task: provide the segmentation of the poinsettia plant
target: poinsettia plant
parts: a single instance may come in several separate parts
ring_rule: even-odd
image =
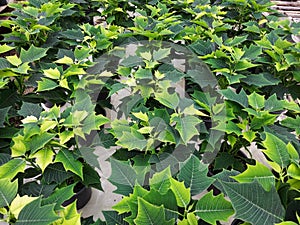
[[[0,209],[1,219],[12,224],[27,224],[37,220],[41,224],[68,224],[73,223],[94,224],[93,218],[83,220],[76,210],[76,203],[62,207],[63,202],[72,196],[77,182],[100,189],[101,183],[97,172],[98,162],[93,149],[98,146],[115,152],[110,159],[112,171],[109,181],[116,186],[115,192],[124,196],[110,211],[103,212],[106,221],[97,220],[95,224],[218,224],[229,220],[246,224],[299,224],[300,173],[299,156],[299,90],[300,44],[294,41],[300,30],[299,22],[278,18],[282,16],[273,9],[270,0],[238,0],[197,0],[125,1],[106,0],[90,1],[30,0],[10,4],[12,12],[4,15],[10,19],[1,21],[0,25],[9,33],[1,34],[0,57]],[[111,120],[103,116],[106,111]]]

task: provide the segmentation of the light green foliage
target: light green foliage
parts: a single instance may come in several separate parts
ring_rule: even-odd
[[[233,177],[231,177],[241,183],[250,183],[256,180],[257,181],[259,182],[266,191],[270,191],[273,186],[274,188],[275,184],[275,178],[271,171],[265,166],[261,163],[257,161],[256,163],[257,164],[253,166],[251,165],[247,165],[247,170],[244,171],[244,172]]]
[[[230,216],[234,214],[234,211],[230,202],[225,199],[223,194],[218,195],[214,197],[212,191],[211,191],[205,195],[197,202],[196,209],[196,213],[200,218],[209,223],[215,225],[217,221],[226,221],[228,220]]]
[[[54,210],[54,204],[48,205],[41,205],[41,199],[39,198],[24,206],[22,210],[20,212],[16,224],[28,224],[37,223],[43,225],[47,225],[54,222],[60,218],[55,214]]]
[[[1,208],[5,206],[9,206],[17,194],[18,186],[17,180],[11,182],[11,180],[7,178],[1,178],[0,181],[0,206]]]
[[[26,167],[26,161],[22,159],[11,159],[11,160],[4,164],[0,166],[0,177],[4,179],[4,178],[12,180],[19,172],[24,172]]]
[[[268,133],[266,133],[266,138],[263,142],[264,146],[266,149],[264,152],[271,160],[277,164],[282,168],[284,168],[288,165],[290,161],[290,157],[285,143],[277,137],[275,135]]]
[[[282,221],[284,216],[284,209],[282,205],[279,197],[274,187],[268,192],[263,189],[262,187],[257,181],[250,183],[241,183],[225,182],[221,182],[221,184],[230,199],[236,214],[235,213],[235,217],[251,223],[262,224],[273,224]]]
[[[299,200],[299,118],[300,108],[298,103],[300,74],[299,43],[292,42],[292,37],[299,35],[299,25],[292,21],[279,19],[268,0],[225,0],[216,2],[208,0],[158,1],[117,1],[113,0],[85,1],[19,1],[9,5],[14,11],[8,14],[9,18],[0,21],[1,30],[6,27],[7,33],[1,33],[0,57],[0,184],[0,211],[8,222],[16,224],[80,224],[80,216],[75,209],[75,203],[65,208],[60,204],[73,194],[73,186],[65,187],[67,178],[100,188],[100,179],[93,167],[99,167],[93,147],[98,144],[107,149],[115,145],[117,149],[111,160],[112,174],[109,179],[117,188],[115,192],[124,196],[122,201],[113,207],[115,211],[104,212],[106,224],[197,224],[200,219],[211,224],[217,224],[232,215],[252,224],[295,224],[289,221],[283,221],[284,215],[298,216],[289,207]],[[118,119],[111,122],[98,112],[106,108],[112,108],[106,95],[102,100],[90,99],[96,91],[108,92],[108,97],[120,95],[124,89],[131,94],[120,101]],[[240,149],[252,151],[249,147],[254,141],[275,172],[261,164],[240,154]],[[211,80],[198,75],[193,69],[194,59],[202,59],[204,71],[212,70],[211,77],[217,81],[218,96],[209,94],[216,87],[205,87]],[[144,46],[139,45],[135,54],[130,55],[121,43],[130,43],[144,39]],[[223,193],[214,197],[211,191],[198,200],[193,198],[207,189],[212,184]],[[41,108],[39,103],[47,101],[59,104],[68,103],[66,109],[54,106],[48,111]],[[182,71],[174,67],[168,60],[177,54],[182,67],[190,71]],[[192,61],[188,51],[183,54],[172,43],[191,51],[196,56]],[[185,98],[175,87],[179,81],[184,83]],[[41,194],[37,199],[18,197],[18,192],[24,195]],[[27,176],[35,181],[18,186],[17,179],[20,185]],[[98,132],[91,146],[85,146],[93,135]],[[101,59],[102,55],[117,59],[110,62]],[[223,170],[220,174],[210,177],[211,172],[216,173]],[[101,69],[112,66],[111,71]],[[224,195],[228,195],[230,202],[224,199]]]
[[[153,224],[162,225],[166,224],[169,225],[174,224],[174,219],[170,221],[166,221],[165,218],[163,207],[164,206],[161,206],[159,207],[151,204],[141,198],[138,198],[138,213],[136,219],[133,221],[137,224]]]
[[[178,174],[178,180],[180,181],[184,181],[186,187],[190,187],[192,196],[199,194],[206,189],[213,183],[214,179],[207,176],[208,172],[208,168],[207,165],[202,164],[199,159],[195,156],[191,154],[191,157],[183,163],[180,166],[180,170]]]

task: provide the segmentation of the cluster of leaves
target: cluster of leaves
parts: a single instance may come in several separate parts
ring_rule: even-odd
[[[114,94],[126,87],[131,94],[122,100],[124,104],[120,104],[127,120],[115,120],[110,131],[116,139],[115,144],[122,148],[114,157],[123,160],[134,169],[142,163],[136,159],[140,153],[150,153],[150,159],[143,163],[145,167],[158,167],[152,158],[175,152],[179,145],[186,145],[190,148],[188,152],[198,151],[187,142],[196,137],[202,141],[197,154],[205,160],[211,156],[214,173],[229,168],[242,173],[236,177],[238,189],[228,187],[218,180],[214,185],[230,198],[235,213],[235,217],[254,224],[261,219],[261,223],[279,223],[284,220],[298,221],[296,211],[299,195],[298,182],[289,170],[299,171],[299,156],[298,126],[299,104],[296,100],[299,96],[298,87],[299,77],[299,43],[294,43],[291,36],[299,34],[299,23],[278,19],[279,14],[270,8],[272,4],[268,1],[200,1],[153,1],[147,2],[127,1],[117,4],[113,1],[105,1],[102,5],[104,9],[103,18],[107,18],[106,22],[113,26],[126,26],[136,40],[162,40],[185,44],[209,66],[218,80],[220,89],[219,93],[224,99],[224,104],[212,104],[208,95],[194,82],[188,76],[179,74],[173,77],[167,75],[170,70],[162,70],[154,55],[155,51],[142,50],[138,52],[138,57],[127,57],[119,68],[110,75],[114,78],[123,77],[122,82],[112,82],[108,89]],[[126,221],[131,224],[144,220],[147,212],[153,210],[153,215],[157,215],[155,207],[167,206],[169,202],[155,202],[157,198],[149,200],[148,193],[156,189],[150,185],[144,192],[140,186],[134,189],[135,182],[131,176],[131,194],[127,200],[128,208],[114,208],[120,213],[125,213],[117,220],[131,213]],[[186,100],[173,91],[169,92],[171,86],[164,84],[165,80],[172,82],[174,77],[186,79],[186,90],[193,101],[193,108],[199,111],[186,110],[193,113],[191,121],[183,121],[184,109],[179,106],[188,107]],[[216,145],[204,135],[207,131],[203,123],[203,112],[213,120],[212,129],[224,133],[222,145]],[[267,160],[271,168],[267,168],[258,161],[241,156],[240,149],[245,148],[251,154],[249,147],[254,142],[262,151],[263,161]],[[247,216],[259,215],[254,212],[247,214],[245,208],[253,208],[241,199],[246,199],[253,205],[273,211],[262,219],[254,216],[254,221]],[[275,209],[272,204],[258,203],[254,200],[264,196],[269,196],[271,202],[281,205]],[[184,159],[183,152],[180,159],[167,162],[171,164],[171,170],[177,175],[176,168]],[[147,222],[159,221],[170,222],[171,217],[159,213],[160,219],[154,218]],[[118,167],[113,167],[112,182],[118,187],[116,192],[123,187],[124,183],[115,182],[114,170],[119,171]],[[162,125],[168,125],[161,130],[153,121],[158,115],[163,119]],[[173,217],[176,221],[188,219],[189,209],[179,217]],[[241,194],[240,190],[245,190],[249,193],[259,193],[260,197],[256,196]],[[203,149],[211,152],[212,156],[201,155]],[[286,158],[286,165],[279,161],[282,153]],[[149,168],[147,172],[141,168],[142,174],[153,174]],[[169,114],[157,114],[163,110]],[[185,224],[193,224],[192,219]],[[206,217],[195,213],[199,218]],[[286,118],[282,120],[282,112]],[[116,6],[114,10],[110,5]],[[178,180],[178,176],[172,177]],[[177,105],[178,96],[180,101]],[[144,196],[142,201],[140,195]],[[157,84],[157,79],[161,85]],[[127,159],[132,159],[131,163]]]
[[[7,14],[9,19],[0,21],[0,27],[10,30],[7,34],[1,34],[0,58],[0,212],[6,222],[26,224],[38,221],[42,224],[61,224],[80,223],[80,216],[75,210],[75,203],[63,208],[60,204],[72,195],[74,186],[66,186],[70,180],[101,189],[100,179],[94,168],[99,166],[92,148],[87,142],[107,148],[117,146],[116,152],[111,160],[112,174],[109,179],[117,188],[115,192],[125,197],[113,207],[114,211],[104,212],[106,223],[99,220],[95,224],[214,224],[228,220],[230,216],[254,224],[299,224],[300,173],[299,156],[300,114],[298,84],[300,80],[300,43],[293,42],[293,35],[299,35],[300,28],[299,23],[280,19],[269,0],[161,0],[143,1],[129,0],[69,0],[30,0],[11,4],[12,12]],[[192,54],[209,66],[218,84],[211,83],[191,69],[180,70],[168,59],[189,59]],[[107,106],[121,113],[111,122],[99,113],[99,107]],[[268,166],[251,157],[252,151],[249,147],[253,143],[257,144],[259,153]],[[126,43],[142,41],[134,55],[127,54]],[[71,104],[64,109],[56,105],[47,111],[40,106],[47,101],[59,104]],[[118,107],[110,106],[110,98],[123,95],[125,91],[129,94],[121,99]],[[177,55],[181,51],[169,43],[185,46],[190,50]],[[250,152],[250,158],[241,155],[241,147]],[[100,130],[104,123],[109,123],[108,128]],[[184,63],[191,64],[196,62],[191,60]],[[92,131],[100,131],[98,136]]]

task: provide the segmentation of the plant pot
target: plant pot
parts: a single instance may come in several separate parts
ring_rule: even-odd
[[[75,193],[72,197],[64,202],[63,202],[62,206],[66,206],[72,203],[76,200],[77,200],[76,205],[77,210],[78,210],[84,207],[89,201],[91,197],[92,192],[91,187],[87,187],[82,184],[78,184],[80,185],[76,185],[74,189]]]
[[[7,1],[5,0],[0,0],[0,6],[2,6],[7,5]]]

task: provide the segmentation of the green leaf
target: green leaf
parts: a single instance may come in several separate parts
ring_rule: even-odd
[[[54,210],[54,205],[56,204],[41,206],[41,200],[40,198],[31,202],[24,207],[21,211],[19,215],[19,217],[16,223],[14,224],[19,225],[30,225],[35,224],[44,225],[48,225],[61,218],[57,216]]]
[[[214,130],[218,130],[224,132],[226,132],[228,134],[234,133],[238,135],[242,135],[242,133],[241,129],[236,125],[237,124],[231,121],[229,121],[226,123],[223,121],[221,121],[218,125],[213,128]]]
[[[249,60],[254,60],[262,54],[262,47],[254,45],[255,44],[251,44],[248,49],[245,45],[244,49],[245,52],[242,58],[251,59]]]
[[[280,79],[279,79],[275,77],[271,74],[269,73],[260,73],[258,74],[251,74],[246,76],[248,77],[244,78],[241,78],[241,81],[245,82],[247,84],[259,87],[270,86],[276,85],[280,83],[281,82]]]
[[[299,127],[300,121],[300,116],[298,115],[297,114],[296,118],[288,117],[281,121],[281,123],[282,125],[287,127],[291,129],[294,129],[296,132],[296,134],[300,135],[300,125]]]
[[[246,92],[242,89],[238,94],[231,89],[229,88],[225,89],[227,90],[221,90],[220,92],[229,100],[237,103],[241,105],[241,106],[248,107],[248,98]]]
[[[133,131],[129,132],[123,132],[122,136],[119,139],[116,143],[118,145],[124,148],[126,148],[130,151],[131,150],[141,150],[145,149],[147,145],[147,141],[144,136],[136,131]]]
[[[20,110],[19,109],[18,114],[24,117],[25,119],[28,116],[36,116],[34,117],[39,118],[40,114],[42,111],[42,107],[38,104],[26,102],[23,102],[23,103]]]
[[[184,163],[180,164],[180,168],[178,176],[178,180],[180,181],[184,181],[186,187],[190,187],[192,196],[199,194],[208,188],[214,181],[214,179],[207,176],[208,170],[208,166],[201,163],[198,157],[191,155],[191,157],[187,160]]]
[[[158,61],[164,58],[165,58],[170,55],[170,50],[172,49],[168,48],[161,48],[157,51],[154,50],[153,55],[153,59],[156,61]]]
[[[84,47],[79,48],[81,49],[77,48],[75,49],[74,54],[76,59],[80,61],[85,59],[89,57],[91,50],[90,48],[86,47],[82,46]]]
[[[254,67],[259,66],[256,64],[254,64],[244,59],[245,60],[242,60],[235,64],[234,69],[236,71],[241,71]]]
[[[33,154],[40,149],[41,149],[48,143],[56,136],[56,134],[48,133],[41,133],[41,134],[33,136],[29,144],[30,148],[31,154]]]
[[[33,45],[31,45],[29,49],[26,52],[26,50],[22,48],[20,54],[20,58],[23,63],[28,62],[33,62],[38,60],[46,56],[46,52],[48,51],[48,48],[42,48],[36,47]]]
[[[211,54],[214,49],[214,48],[211,42],[210,41],[206,41],[198,39],[198,40],[194,42],[190,45],[188,47],[192,49],[194,51],[199,55],[202,56],[206,55]]]
[[[282,222],[284,215],[284,209],[281,203],[281,201],[274,187],[268,192],[263,189],[261,185],[256,182],[252,183],[241,183],[223,182],[222,180],[221,184],[230,199],[234,209],[236,213],[234,217],[250,223],[255,224],[273,225],[275,223]]]
[[[63,165],[66,171],[70,171],[76,174],[81,178],[83,179],[83,164],[75,158],[74,153],[72,153],[72,150],[62,149],[61,149],[56,156],[54,163],[55,162],[61,162]]]
[[[26,164],[25,160],[21,159],[11,159],[11,160],[4,164],[0,166],[0,177],[3,178],[13,179],[19,172],[24,172],[25,170]]]
[[[126,221],[131,221],[136,218],[138,211],[138,199],[139,197],[144,198],[144,197],[148,192],[148,191],[139,185],[136,185],[134,188],[133,193],[123,197],[122,200],[112,207],[115,210],[120,214],[127,213],[131,212],[131,216],[128,218],[126,218]]]
[[[155,190],[150,187],[150,191],[143,196],[143,199],[150,203],[154,205],[159,206],[163,205],[164,206],[165,216],[167,220],[170,220],[174,218],[177,219],[178,215],[178,209],[177,202],[176,198],[174,194],[170,189],[164,194],[162,194]]]
[[[11,56],[7,56],[6,59],[13,65],[17,67],[22,64],[22,62],[18,57],[17,55],[13,55]]]
[[[21,155],[25,154],[28,149],[27,150],[27,146],[24,139],[24,136],[23,136],[19,134],[18,135],[12,138],[13,144],[11,148],[12,154],[11,152],[12,157],[23,156]]]
[[[147,114],[142,112],[133,112],[132,114],[137,118],[143,121],[148,122],[149,119]]]
[[[64,57],[59,59],[53,62],[60,64],[63,64],[70,65],[74,63],[72,58],[68,57],[69,56],[64,56]]]
[[[68,185],[68,186],[57,189],[48,197],[44,199],[42,199],[42,205],[46,205],[55,204],[54,209],[54,210],[58,210],[62,209],[62,203],[69,199],[74,195],[74,191],[73,191],[75,184],[71,184],[73,185]]]
[[[186,188],[183,181],[181,182],[178,181],[173,178],[169,181],[171,182],[171,186],[170,188],[173,192],[175,195],[177,201],[177,205],[180,207],[182,207],[186,208],[190,201],[190,196],[191,198],[190,192],[190,188]]]
[[[117,190],[114,192],[123,195],[127,195],[132,192],[136,183],[137,175],[134,169],[130,166],[130,162],[129,161],[125,162],[117,160],[116,160],[112,158],[110,159],[112,171],[111,177],[110,175],[109,180],[112,183],[117,186]]]
[[[24,63],[18,67],[16,68],[11,68],[10,70],[16,73],[25,74],[27,75],[28,74],[28,70],[30,69],[29,63],[27,62]]]
[[[234,214],[234,210],[230,202],[225,199],[223,193],[216,196],[213,196],[213,192],[211,190],[210,192],[206,194],[197,202],[195,211],[198,216],[205,221],[210,224],[216,225],[218,220],[219,221],[228,221],[229,217]]]
[[[292,143],[291,145],[290,141],[287,145],[287,150],[290,156],[291,160],[295,160],[293,161],[298,162],[299,160],[299,155],[297,151],[293,145]]]
[[[60,214],[62,218],[63,219],[59,221],[63,224],[81,224],[81,214],[77,211],[76,206],[76,202],[74,202],[69,205],[68,205],[64,208],[65,209],[60,211]]]
[[[37,81],[38,85],[37,92],[40,92],[45,91],[52,90],[59,86],[56,82],[46,78],[42,78],[41,81]]]
[[[287,174],[291,177],[295,179],[300,180],[300,170],[299,166],[295,165],[297,164],[291,163],[293,164],[289,165],[287,172]]]
[[[233,178],[239,182],[242,183],[250,183],[256,180],[259,182],[266,191],[270,191],[273,186],[274,188],[275,184],[275,178],[270,169],[261,163],[257,161],[256,160],[256,165],[247,165],[247,169],[242,173],[232,177]]]
[[[20,198],[19,194],[18,194],[11,203],[10,208],[9,206],[10,213],[11,213],[16,217],[14,218],[18,218],[20,212],[25,206],[26,205],[38,198],[39,197],[30,197],[27,195],[25,195],[21,197]]]
[[[170,167],[168,167],[160,172],[154,173],[153,177],[150,180],[150,185],[153,189],[158,191],[161,194],[165,194],[169,191],[171,184],[170,180],[172,176],[171,177],[171,172]]]
[[[253,107],[254,109],[259,110],[257,109],[261,109],[263,108],[265,103],[265,99],[264,96],[260,95],[255,92],[254,92],[249,95],[248,96],[248,101],[249,105]]]
[[[279,165],[282,169],[289,165],[290,159],[289,154],[287,150],[286,144],[280,139],[276,136],[270,133],[267,133],[266,131],[266,139],[262,142],[264,147],[267,149],[263,151],[271,160]]]
[[[153,77],[152,73],[150,69],[147,69],[139,68],[134,75],[135,78],[138,79],[153,79]]]
[[[36,162],[41,169],[43,173],[45,169],[50,163],[52,163],[53,158],[54,154],[55,153],[51,150],[53,149],[45,148],[37,152],[31,157],[36,158]]]
[[[5,120],[8,116],[8,112],[11,107],[7,107],[5,108],[1,108],[0,111],[0,127],[4,127],[4,124]]]
[[[235,36],[232,40],[232,38],[227,39],[224,43],[225,45],[230,46],[235,46],[247,40],[248,35],[243,35],[245,36]]]
[[[124,219],[129,215],[123,214],[119,215],[117,212],[113,211],[103,211],[103,216],[104,214],[105,220],[107,225],[117,225],[115,224],[122,225],[128,225],[128,224]]]
[[[60,79],[60,75],[61,76],[59,69],[58,71],[58,68],[53,68],[55,69],[50,68],[46,70],[43,70],[45,76],[51,79],[56,79],[54,80]]]
[[[3,180],[1,177],[0,182],[0,208],[7,206],[11,205],[10,204],[17,194],[18,188],[18,180],[16,180],[13,182],[10,181],[10,179],[3,178]]]
[[[170,94],[166,91],[159,93],[155,93],[155,98],[162,104],[172,109],[175,109],[178,105],[180,100],[177,93]]]
[[[179,132],[180,136],[185,144],[194,136],[199,134],[199,130],[195,127],[201,122],[201,120],[194,116],[189,116],[189,115],[182,118],[180,117],[176,117],[172,118],[173,122],[177,122],[176,123],[175,129]]]
[[[135,224],[142,224],[169,225],[173,225],[174,223],[174,219],[169,221],[166,221],[165,216],[164,207],[162,206],[159,207],[151,204],[139,197],[138,200],[138,213],[136,219],[134,220]]]
[[[43,179],[43,181],[49,184],[52,183],[60,184],[70,177],[74,176],[74,174],[65,170],[62,163],[54,163],[49,165],[48,165],[44,172]]]

